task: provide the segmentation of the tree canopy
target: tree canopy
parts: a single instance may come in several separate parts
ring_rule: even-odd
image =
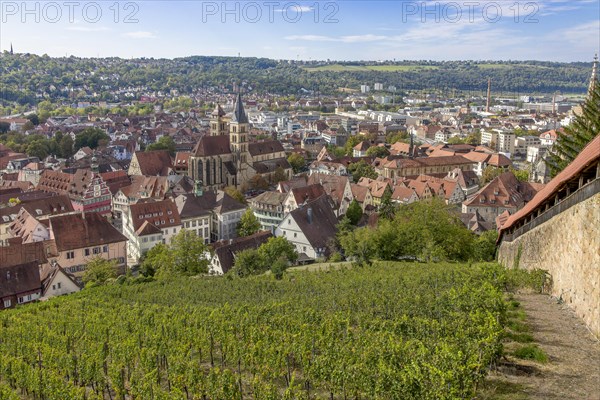
[[[263,273],[270,270],[278,280],[282,277],[283,273],[288,266],[296,262],[298,255],[293,244],[283,237],[271,237],[257,249],[250,249],[244,250],[236,254],[234,269],[230,272],[240,277],[244,277]]]
[[[593,140],[600,132],[600,83],[596,82],[593,89],[590,93],[581,107],[581,112],[577,114],[573,122],[564,128],[564,131],[557,131],[557,138],[550,152],[546,159],[546,163],[550,170],[551,177],[554,177],[575,159],[587,144]]]
[[[292,153],[287,159],[291,166],[295,174],[302,172],[302,171],[306,165],[306,161],[304,157],[297,153]]]
[[[362,177],[366,177],[372,179],[376,179],[378,175],[375,170],[374,167],[368,164],[363,160],[358,161],[360,162],[350,164],[348,167],[348,172],[352,174],[353,182],[358,182]]]
[[[439,260],[466,260],[473,257],[473,242],[475,237],[462,223],[454,212],[450,211],[443,200],[434,198],[430,200],[417,202],[397,208],[391,219],[380,218],[376,228],[367,227],[341,232],[339,236],[339,242],[346,256],[364,262],[374,258],[385,260],[397,260],[405,258],[416,258],[426,261]]]
[[[174,140],[169,136],[161,136],[157,142],[151,144],[146,147],[146,151],[163,150],[167,150],[173,157],[175,154],[176,149]]]
[[[109,137],[102,129],[96,128],[86,128],[80,133],[76,135],[74,145],[76,151],[83,147],[88,147],[94,149],[101,145],[105,145],[108,143]]]
[[[116,278],[118,273],[117,269],[117,265],[115,260],[107,260],[101,257],[96,257],[87,263],[86,268],[82,280],[86,285],[91,283],[96,284],[104,284],[108,280],[112,278]]]
[[[238,236],[242,237],[249,236],[259,231],[261,227],[261,225],[257,218],[253,213],[252,209],[248,208],[244,213],[241,218],[237,226],[236,231]]]
[[[150,249],[144,256],[140,268],[143,273],[149,276],[156,275],[160,277],[166,277],[174,275],[195,275],[208,273],[209,260],[207,257],[210,253],[209,248],[204,242],[203,238],[198,236],[192,231],[182,229],[178,234],[173,237],[170,244],[159,244]]]

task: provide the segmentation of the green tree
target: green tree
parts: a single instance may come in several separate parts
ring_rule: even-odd
[[[60,140],[58,144],[59,157],[68,158],[72,156],[73,154],[73,148],[74,142],[70,135],[64,135]]]
[[[236,253],[235,258],[235,263],[232,272],[240,277],[245,277],[256,274],[264,272],[268,269],[268,267],[265,269],[266,264],[263,258],[259,253],[257,249],[247,249]]]
[[[231,197],[243,204],[246,204],[246,200],[243,194],[237,189],[233,186],[229,186],[224,189],[224,192],[230,196]]]
[[[26,118],[35,126],[39,125],[40,121],[40,120],[37,114],[33,113],[35,114],[28,114]]]
[[[449,138],[447,142],[449,144],[462,144],[466,143],[466,138],[464,139],[459,136],[454,136],[450,138]]]
[[[45,158],[48,154],[48,150],[47,146],[45,146],[43,142],[39,141],[35,141],[30,144],[27,147],[26,153],[30,156],[35,157],[37,157],[41,160]]]
[[[236,230],[239,237],[249,236],[257,232],[261,229],[260,223],[257,218],[253,213],[252,209],[248,208],[242,216],[237,226]]]
[[[284,169],[282,167],[278,167],[275,171],[272,177],[272,182],[274,183],[278,183],[282,181],[286,181],[288,178],[286,174]]]
[[[10,125],[8,122],[0,121],[0,134],[2,134],[8,132],[10,129]]]
[[[473,248],[473,255],[475,260],[480,261],[490,261],[494,260],[495,256],[496,248],[496,241],[498,237],[498,234],[496,230],[490,230],[483,233],[474,241]]]
[[[386,147],[382,146],[372,146],[367,150],[366,155],[372,157],[382,158],[388,156],[390,153],[388,149]]]
[[[482,176],[480,181],[480,185],[484,185],[490,182],[505,171],[504,169],[498,168],[494,166],[489,165],[482,171]]]
[[[350,221],[351,225],[357,225],[361,218],[363,213],[362,209],[360,205],[356,199],[354,199],[350,204],[346,213],[346,215]]]
[[[271,265],[279,259],[283,257],[286,263],[292,264],[296,262],[298,255],[294,245],[284,237],[271,237],[259,247],[258,252],[263,258],[267,265]]]
[[[103,284],[109,279],[117,277],[117,264],[115,260],[107,260],[101,257],[95,257],[87,263],[85,271],[83,275],[82,280],[86,285],[90,283]]]
[[[344,147],[344,151],[345,155],[349,155],[352,156],[353,152],[353,148],[364,140],[364,137],[358,135],[354,135],[349,137]]]
[[[306,161],[304,157],[297,153],[292,153],[287,159],[293,170],[296,174],[301,172],[302,170],[306,165]]]
[[[28,121],[21,127],[21,131],[24,132],[26,132],[32,130],[34,128],[34,124],[30,121]]]
[[[193,232],[183,228],[178,234],[173,237],[169,247],[173,253],[173,268],[176,273],[187,275],[195,275],[208,273],[209,259],[207,256],[210,252],[208,246],[204,243],[204,239]]]
[[[389,219],[392,219],[394,215],[396,207],[392,201],[392,193],[389,186],[385,189],[379,208],[379,212],[381,217]]]
[[[287,268],[288,264],[284,257],[279,257],[271,266],[270,268],[271,272],[275,278],[275,279],[280,280],[283,278],[284,273]]]
[[[511,169],[511,171],[518,180],[522,182],[527,182],[529,179],[529,171],[527,170],[521,170]]]
[[[83,130],[83,131],[76,135],[74,146],[74,150],[78,150],[83,147],[91,147],[89,148],[94,149],[101,145],[105,144],[109,141],[109,136],[101,129],[97,128],[87,128]]]
[[[560,172],[575,159],[587,144],[593,140],[600,132],[600,82],[596,82],[593,89],[588,95],[581,107],[581,113],[575,117],[574,121],[569,126],[565,127],[563,132],[557,130],[557,138],[545,162],[549,168],[552,177],[556,176]]]
[[[251,189],[258,190],[266,190],[269,188],[269,184],[261,175],[257,174],[248,180],[248,184]]]
[[[398,131],[396,132],[391,132],[387,134],[386,135],[386,142],[389,144],[393,144],[398,142],[407,143],[411,140],[410,139],[408,132],[404,131]]]
[[[353,182],[358,182],[362,177],[366,177],[372,179],[376,179],[378,175],[377,174],[373,166],[367,164],[364,160],[360,160],[359,162],[348,165],[348,172],[352,173]]]
[[[344,251],[346,257],[354,260],[360,264],[371,264],[372,260],[376,254],[375,241],[375,231],[369,228],[366,227],[348,231],[340,236],[339,239],[340,244]]]
[[[142,256],[142,260],[140,264],[140,272],[145,276],[154,276],[163,266],[167,265],[171,265],[173,263],[172,254],[169,248],[166,244],[160,243],[150,249]]]
[[[197,236],[194,232],[183,229],[173,237],[169,245],[161,244],[156,245],[146,253],[141,264],[141,269],[145,275],[150,276],[155,275],[162,278],[178,275],[193,276],[191,275],[205,274],[208,272],[209,260],[207,257],[210,252],[202,237]]]
[[[162,150],[166,150],[174,157],[176,148],[174,140],[169,136],[161,136],[157,142],[151,144],[146,147],[146,151]]]

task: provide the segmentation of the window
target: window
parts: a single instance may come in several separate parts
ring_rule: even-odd
[[[21,304],[25,301],[24,300],[23,297],[19,297],[18,299],[18,303]]]
[[[57,288],[60,289],[61,289],[61,282],[58,282],[57,284]]]
[[[90,254],[90,249],[85,249],[84,252],[85,256],[89,256]]]
[[[103,252],[106,253],[108,252],[108,245],[104,245],[103,248]]]
[[[8,300],[4,300],[4,308],[9,308],[11,305],[12,304],[11,299],[6,299]]]
[[[100,247],[96,247],[94,248],[93,249],[93,254],[100,254],[101,250],[101,248]]]
[[[174,219],[170,219],[170,221],[169,219],[170,223],[174,223]]]
[[[294,238],[298,237],[297,236],[297,234],[295,231],[294,233]]]
[[[56,285],[52,285],[52,290],[56,290]]]

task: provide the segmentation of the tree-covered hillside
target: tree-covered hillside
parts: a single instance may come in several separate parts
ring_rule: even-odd
[[[488,77],[492,79],[495,92],[530,94],[535,93],[584,93],[590,75],[591,63],[560,63],[535,61],[513,62],[493,62],[453,61],[449,62],[415,61],[390,62],[385,64],[363,63],[303,63],[254,58],[212,57],[197,56],[173,59],[135,59],[103,58],[91,59],[72,57],[53,58],[48,56],[4,53],[0,55],[0,100],[4,106],[11,102],[34,105],[41,99],[111,101],[126,99],[132,88],[167,93],[175,88],[181,94],[189,94],[202,89],[223,87],[231,89],[233,82],[242,82],[254,92],[284,95],[306,93],[302,89],[323,94],[337,94],[340,88],[359,89],[361,84],[383,83],[384,87],[395,86],[400,92],[414,90],[434,90],[450,93],[454,91],[480,92],[486,89]]]

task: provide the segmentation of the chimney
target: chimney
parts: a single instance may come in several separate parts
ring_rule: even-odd
[[[312,224],[313,218],[313,211],[311,207],[310,206],[307,210],[307,216],[309,225],[310,224]]]

